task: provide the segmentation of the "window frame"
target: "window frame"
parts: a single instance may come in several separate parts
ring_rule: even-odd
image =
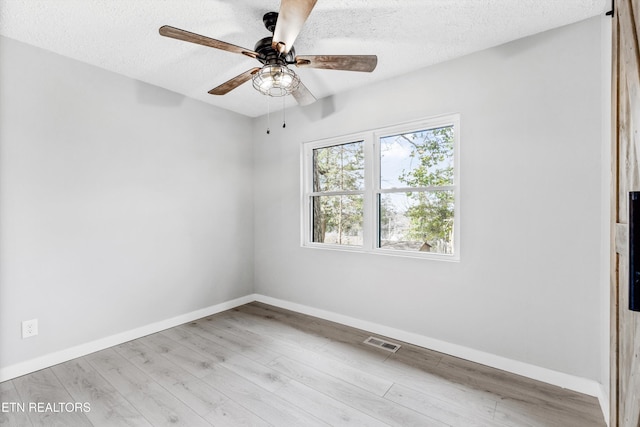
[[[386,255],[449,261],[460,261],[460,115],[456,113],[416,120],[395,125],[336,137],[302,143],[301,152],[301,247],[311,248]],[[428,252],[408,251],[378,247],[380,240],[380,211],[378,207],[379,194],[401,193],[412,190],[429,192],[449,190],[454,192],[454,201],[453,255]],[[380,150],[380,138],[443,127],[454,126],[453,137],[453,185],[433,187],[422,187],[382,188],[380,180],[381,169]],[[312,202],[315,195],[363,194],[363,246],[353,246],[313,242]],[[317,192],[313,191],[313,153],[315,149],[357,142],[363,141],[364,159],[364,189],[360,191]]]

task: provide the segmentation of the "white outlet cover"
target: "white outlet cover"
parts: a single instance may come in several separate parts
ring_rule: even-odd
[[[22,338],[26,338],[38,335],[38,319],[30,319],[32,320],[27,320],[22,322]]]

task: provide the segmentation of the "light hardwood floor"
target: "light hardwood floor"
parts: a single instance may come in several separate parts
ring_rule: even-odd
[[[0,401],[5,402],[79,402],[90,403],[90,412],[63,412],[16,411],[0,413],[0,424],[4,426],[211,426],[399,426],[479,426],[486,427],[531,426],[585,427],[605,425],[598,403],[594,398],[404,343],[396,354],[362,344],[370,333],[258,303],[253,303],[129,342],[0,384]]]

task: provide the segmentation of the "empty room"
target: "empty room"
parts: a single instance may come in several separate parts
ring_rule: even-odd
[[[350,426],[638,426],[640,411],[640,319],[640,225],[640,178],[638,134],[640,90],[637,0],[349,0],[143,0],[4,0],[0,2],[0,425],[15,426]]]

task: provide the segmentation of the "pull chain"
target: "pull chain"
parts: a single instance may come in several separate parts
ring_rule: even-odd
[[[286,115],[285,102],[285,98],[283,95],[282,100],[283,100],[282,103],[283,121],[283,123],[282,127],[285,128],[286,128]]]
[[[270,134],[270,96],[267,96],[267,107],[268,113],[267,128],[266,133],[269,134]]]

